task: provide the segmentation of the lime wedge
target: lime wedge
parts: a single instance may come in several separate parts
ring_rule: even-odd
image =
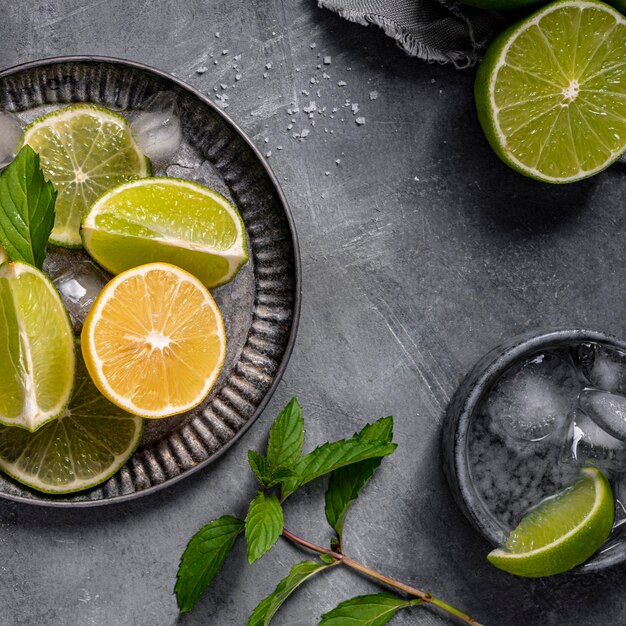
[[[626,149],[626,18],[614,9],[596,0],[563,0],[550,4],[505,31],[492,43],[477,73],[475,95],[479,119],[487,137],[494,150],[505,163],[525,175],[548,183],[568,183],[594,175],[612,164]]]
[[[73,386],[75,369],[74,336],[67,312],[57,291],[45,275],[34,267],[20,262],[5,263],[0,266],[0,381],[0,423],[9,426],[19,426],[33,432],[47,421],[60,415],[68,403]]]
[[[235,207],[215,191],[198,184],[174,178],[147,178],[122,185],[110,191],[95,202],[83,220],[81,233],[86,250],[102,267],[115,274],[147,263],[164,262],[173,264],[190,272],[208,287],[213,288],[229,282],[248,259],[245,230],[242,219]]]
[[[30,433],[22,429],[0,426],[0,468],[16,480],[30,487],[46,493],[68,493],[90,488],[108,479],[127,461],[138,445],[142,434],[142,420],[125,412],[109,402],[98,391],[92,382],[80,356],[77,360],[77,372],[76,387],[69,406],[61,417],[43,426],[35,433]]]
[[[495,566],[512,574],[527,577],[542,577],[564,572],[584,562],[598,550],[611,531],[614,519],[614,503],[610,483],[601,471],[591,466],[581,469],[581,475],[572,486],[543,502],[524,516],[518,526],[513,530],[504,546],[491,552],[487,558]]]
[[[147,176],[151,173],[150,164],[137,145],[127,121],[120,115],[90,104],[78,104],[60,109],[35,120],[26,129],[22,141],[40,154],[42,168],[57,190],[55,225],[50,238],[51,243],[68,247],[81,247],[79,231],[82,216],[94,200],[111,188],[129,180]]]

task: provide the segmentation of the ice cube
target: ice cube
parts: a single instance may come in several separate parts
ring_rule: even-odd
[[[572,366],[554,353],[540,353],[513,366],[497,381],[487,397],[484,410],[499,427],[513,439],[525,441],[538,441],[546,437],[564,425],[569,412],[575,408],[580,386]]]
[[[626,352],[612,346],[596,343],[587,343],[579,347],[578,358],[583,375],[591,386],[603,390],[626,395]]]
[[[95,299],[110,277],[98,266],[90,261],[82,261],[72,268],[56,277],[53,281],[59,292],[68,310],[75,330],[79,331],[89,310]]]
[[[18,141],[20,140],[23,130],[20,120],[13,114],[6,112],[0,112],[0,170],[10,164],[16,154]]]
[[[615,438],[626,441],[626,397],[608,392],[589,389],[585,389],[580,393],[579,404],[580,408],[600,427]]]
[[[178,151],[182,140],[182,130],[177,101],[177,95],[172,92],[158,92],[141,105],[141,110],[131,117],[131,125],[135,133],[140,147],[144,154],[151,159],[160,160],[169,158]]]
[[[582,411],[577,409],[570,414],[569,419],[570,420],[563,451],[562,460],[566,462],[574,462],[581,465],[594,465],[606,470],[621,471],[626,470],[626,444],[608,433]]]

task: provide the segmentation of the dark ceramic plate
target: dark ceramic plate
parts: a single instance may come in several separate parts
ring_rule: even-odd
[[[0,496],[18,501],[51,506],[91,506],[133,499],[172,484],[218,458],[250,427],[270,398],[286,366],[296,335],[300,303],[300,271],[298,245],[291,215],[277,181],[252,143],[212,102],[177,79],[141,64],[101,57],[66,57],[38,61],[0,72],[0,111],[15,112],[25,123],[49,111],[74,102],[91,102],[126,114],[138,109],[154,94],[163,90],[176,93],[184,136],[180,150],[165,162],[153,162],[153,173],[195,180],[219,191],[238,207],[246,226],[251,259],[231,283],[212,292],[225,318],[228,340],[226,363],[211,393],[197,410],[165,420],[147,420],[142,444],[126,465],[113,477],[97,488],[63,497],[50,496],[32,491],[0,474]],[[68,277],[87,274],[87,280],[97,279],[98,271],[84,252],[50,248],[45,269],[58,285]],[[72,318],[78,332],[81,324],[79,315]]]

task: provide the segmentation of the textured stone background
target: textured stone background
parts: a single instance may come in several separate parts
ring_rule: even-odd
[[[371,418],[394,414],[399,447],[349,516],[346,543],[351,554],[404,580],[433,590],[490,625],[619,624],[626,622],[623,566],[590,578],[569,576],[537,581],[516,580],[487,566],[487,547],[454,506],[442,475],[439,445],[443,409],[462,376],[483,353],[514,333],[535,327],[583,325],[624,335],[626,331],[623,251],[625,170],[619,165],[589,181],[561,188],[534,183],[504,168],[487,146],[475,116],[472,97],[473,74],[410,60],[377,31],[349,24],[316,8],[314,0],[101,0],[25,0],[4,4],[0,24],[0,66],[7,67],[25,61],[62,54],[105,54],[145,62],[174,74],[205,92],[228,94],[227,112],[267,152],[293,208],[302,248],[304,300],[299,337],[286,375],[263,417],[227,455],[211,467],[168,490],[131,504],[81,511],[45,510],[0,501],[0,623],[10,626],[242,625],[256,604],[301,555],[284,543],[252,567],[245,565],[242,543],[217,582],[192,613],[179,620],[172,591],[178,560],[188,538],[202,524],[226,512],[241,514],[255,487],[246,466],[246,449],[264,445],[270,421],[290,396],[297,393],[308,417],[308,445],[349,434]],[[348,572],[334,571],[304,587],[274,619],[277,625],[310,626],[341,600],[376,588]],[[288,527],[314,540],[326,541],[321,486],[294,498],[287,510]],[[442,624],[450,622],[418,607],[397,617],[393,624]],[[328,110],[311,127],[306,113],[286,114],[295,100],[301,109],[312,101]],[[367,123],[358,126],[346,100],[357,103]],[[311,133],[301,142],[291,136],[306,127]],[[235,55],[241,55],[238,73],[231,66]],[[328,54],[332,65],[316,68]]]

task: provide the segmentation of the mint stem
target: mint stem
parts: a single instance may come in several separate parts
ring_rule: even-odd
[[[435,597],[428,593],[400,582],[366,566],[344,555],[334,551],[326,549],[310,542],[298,536],[283,528],[282,534],[284,538],[300,546],[320,554],[324,554],[332,557],[349,567],[367,576],[394,588],[402,592],[420,599],[426,604],[435,606],[447,613],[456,617],[470,626],[484,626],[465,613],[451,605]]]

